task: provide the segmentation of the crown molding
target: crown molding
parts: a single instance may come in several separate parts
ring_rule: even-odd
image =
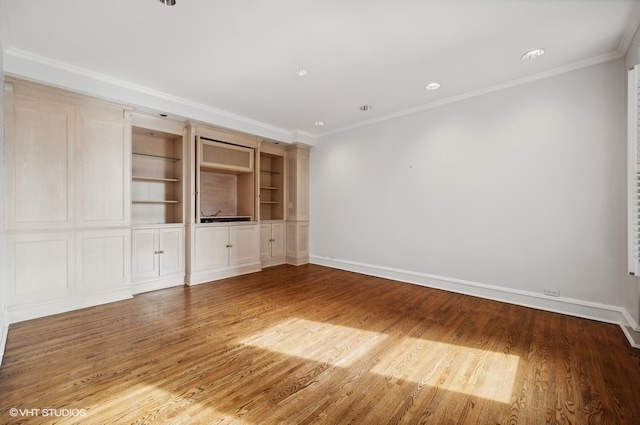
[[[286,143],[303,143],[315,146],[322,138],[347,131],[483,95],[622,58],[626,52],[617,51],[518,79],[468,92],[411,108],[341,127],[322,133],[311,133],[298,129],[288,130],[186,99],[96,72],[38,55],[16,48],[10,48],[5,53],[5,74],[48,84],[117,102],[125,102],[144,112],[151,113],[155,111],[169,113],[176,119],[197,121]],[[618,49],[627,49],[634,34],[632,28],[640,19],[640,2],[630,19],[627,31]]]
[[[625,56],[633,39],[640,25],[640,1],[636,1],[636,2],[630,15],[626,25],[625,30],[620,40],[617,50],[617,52]]]
[[[19,49],[11,48],[4,52],[4,68],[5,74],[53,86],[112,101],[129,104],[144,112],[150,113],[154,111],[166,113],[177,119],[185,120],[190,119],[287,143],[297,143],[299,136],[309,140],[309,135],[293,130],[288,130],[236,114],[130,82]]]
[[[599,56],[550,70],[507,82],[445,98],[437,101],[385,115],[345,126],[325,132],[314,135],[314,139],[320,139],[330,135],[333,135],[357,128],[366,126],[411,114],[442,106],[510,88],[526,84],[540,80],[604,63],[625,57],[625,53],[613,52],[611,53]]]

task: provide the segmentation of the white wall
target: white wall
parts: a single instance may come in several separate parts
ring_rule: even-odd
[[[624,292],[623,303],[625,309],[630,315],[635,322],[636,328],[640,322],[640,277],[635,277],[627,276],[623,281],[623,288]],[[629,69],[640,63],[640,30],[634,36],[629,46],[625,60],[625,65],[626,69]]]
[[[0,171],[0,364],[1,366],[8,329],[8,321],[5,309],[5,294],[4,265],[4,201],[4,173]],[[0,42],[0,82],[2,82],[2,87],[0,87],[0,129],[3,129],[0,132],[0,164],[4,164],[4,83],[3,60],[4,56],[2,44]]]
[[[617,60],[339,133],[321,139],[311,154],[311,262],[393,277],[525,304],[541,305],[586,316],[598,316],[594,312],[565,309],[570,303],[605,311],[602,319],[616,321],[616,315],[606,316],[606,311],[620,311],[626,274],[626,102],[624,61]],[[542,296],[544,287],[560,289],[561,299]]]

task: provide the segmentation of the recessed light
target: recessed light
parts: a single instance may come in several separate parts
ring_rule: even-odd
[[[433,82],[425,86],[425,90],[429,91],[433,91],[438,89],[442,86],[440,84],[436,82]]]
[[[522,55],[521,58],[522,60],[526,60],[528,61],[536,59],[544,55],[545,53],[544,49],[536,49],[528,52]]]
[[[174,6],[176,4],[176,0],[158,0],[162,3],[168,6]]]
[[[159,116],[162,117],[167,117],[168,115],[164,113],[160,113]]]
[[[362,111],[368,111],[374,108],[373,107],[372,105],[363,105],[358,108]]]
[[[322,126],[326,124],[325,123],[324,121],[316,121],[315,120],[314,125],[318,126]]]
[[[154,137],[158,135],[157,134],[152,132],[145,133],[147,134],[145,135],[150,136]]]
[[[302,68],[300,68],[295,71],[296,75],[300,76],[304,76],[308,73],[306,69]]]

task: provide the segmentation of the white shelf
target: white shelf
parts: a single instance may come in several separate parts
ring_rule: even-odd
[[[175,200],[135,200],[131,203],[138,204],[176,204],[180,202],[181,201]]]
[[[157,177],[139,176],[132,176],[133,181],[134,180],[147,181],[168,182],[179,182],[180,180],[176,178],[161,178]]]
[[[145,158],[155,159],[160,160],[174,161],[178,161],[182,160],[180,158],[170,157],[159,155],[149,154],[137,152],[132,152],[132,155],[135,156]]]

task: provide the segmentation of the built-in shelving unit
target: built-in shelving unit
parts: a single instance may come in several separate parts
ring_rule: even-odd
[[[284,217],[284,160],[283,156],[262,152],[260,154],[260,191],[259,195],[260,211],[260,220],[282,220]]]
[[[182,143],[183,135],[174,134],[137,127],[133,127],[132,136],[132,224],[166,224],[183,222],[182,194],[182,177],[183,173],[182,154]]]
[[[132,166],[131,181],[132,241],[131,258],[132,292],[135,294],[184,284],[185,274],[185,235],[184,224],[186,169],[184,149],[184,124],[140,114],[134,114],[132,130]]]

